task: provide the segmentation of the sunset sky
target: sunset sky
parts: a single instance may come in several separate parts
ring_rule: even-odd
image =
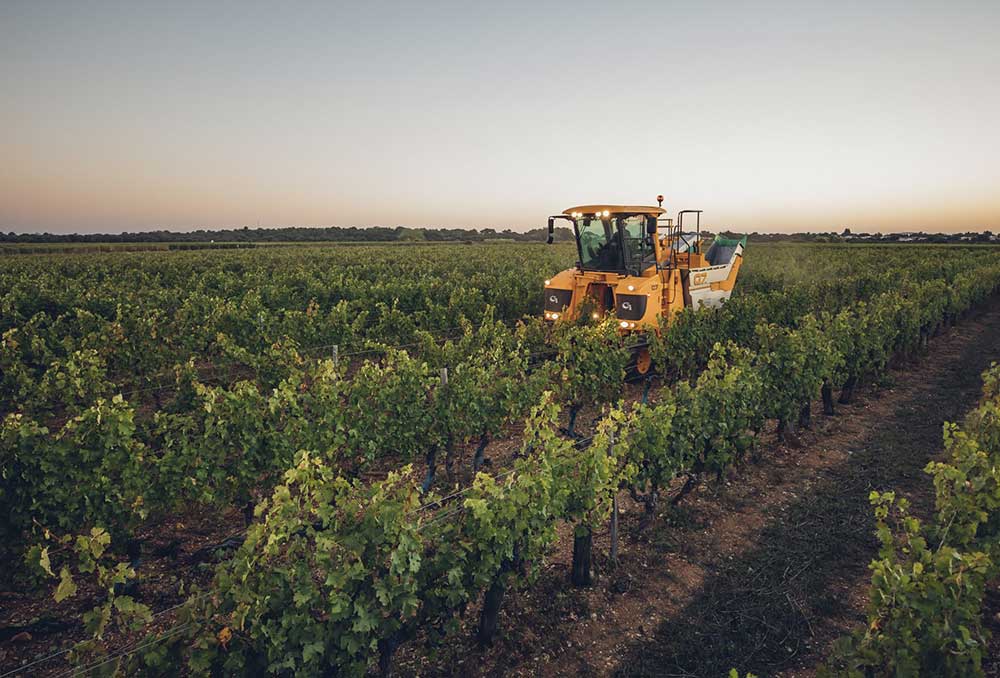
[[[875,3],[385,2],[316,3],[70,2],[4,0],[0,7],[0,231],[101,232],[255,226],[398,225],[528,229],[570,205],[597,202],[651,203],[662,192],[668,209],[704,208],[707,226],[743,231],[860,230],[1000,230],[1000,1]]]

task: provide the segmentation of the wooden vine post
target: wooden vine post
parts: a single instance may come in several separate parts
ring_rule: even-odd
[[[611,538],[610,555],[610,562],[613,567],[617,567],[618,563],[618,528],[619,518],[618,495],[618,487],[613,485],[612,508],[610,522],[610,534]],[[608,451],[609,456],[613,454],[613,447],[615,443],[614,432],[610,433],[610,439]]]

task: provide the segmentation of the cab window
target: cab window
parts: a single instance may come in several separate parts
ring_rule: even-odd
[[[633,215],[621,218],[622,231],[625,235],[625,247],[629,268],[637,267],[641,270],[653,262],[655,255],[651,238],[646,232],[646,215]]]

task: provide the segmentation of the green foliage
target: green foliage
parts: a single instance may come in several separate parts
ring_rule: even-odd
[[[624,429],[629,424],[626,412],[620,409],[612,409],[600,422],[590,444],[581,450],[571,447],[563,448],[566,454],[556,459],[560,481],[560,493],[566,498],[563,507],[564,517],[574,523],[577,535],[586,534],[608,518],[611,508],[612,498],[620,486],[631,480],[633,473],[632,467],[626,463],[628,438]]]
[[[789,329],[773,324],[759,324],[756,331],[759,348],[756,368],[762,380],[766,417],[788,422],[794,420],[802,406],[818,396],[824,380],[837,373],[841,356],[835,352],[831,339],[823,333],[818,322],[811,314],[801,318],[797,328]]]
[[[119,395],[108,401],[101,399],[70,420],[51,438],[46,428],[24,415],[11,413],[4,419],[0,440],[4,478],[8,486],[2,497],[3,508],[10,511],[12,531],[19,538],[32,524],[60,530],[74,529],[82,525],[111,525],[113,534],[120,534],[145,516],[144,494],[148,487],[149,452],[135,437],[134,411]]]
[[[215,645],[216,659],[229,671],[258,651],[270,672],[319,673],[324,666],[335,665],[350,673],[361,673],[376,651],[379,638],[396,632],[418,611],[422,541],[416,522],[401,519],[419,505],[419,491],[399,474],[391,474],[385,481],[370,486],[340,478],[317,456],[303,452],[270,498],[256,508],[262,520],[251,527],[239,552],[218,572],[216,585],[221,601],[213,613],[220,623],[213,635],[225,625],[237,632],[238,640],[226,650]]]
[[[36,544],[28,554],[29,562],[47,577],[60,580],[53,593],[53,599],[57,604],[78,594],[77,579],[91,578],[101,599],[97,606],[83,614],[82,619],[85,630],[92,640],[74,646],[69,659],[78,663],[92,661],[105,655],[102,646],[96,642],[102,639],[111,624],[123,630],[138,630],[153,619],[149,606],[138,602],[131,596],[118,593],[119,588],[135,577],[135,572],[129,563],[117,561],[108,551],[112,537],[104,528],[95,527],[87,533],[57,538],[47,532],[48,544]],[[62,562],[57,576],[54,569],[53,554]],[[54,551],[50,550],[50,543],[57,547]]]
[[[835,657],[841,675],[862,676],[867,674],[909,676],[923,675],[964,676],[980,674],[986,639],[982,630],[980,606],[987,575],[993,567],[989,556],[979,551],[962,551],[944,542],[935,546],[928,542],[924,525],[908,513],[908,503],[889,492],[881,494],[873,491],[871,498],[877,520],[877,534],[881,544],[880,557],[871,563],[872,583],[868,628],[851,638],[839,641]]]
[[[526,423],[522,453],[515,463],[513,471],[499,479],[484,473],[477,474],[473,485],[464,502],[467,511],[460,527],[460,538],[470,546],[462,549],[467,570],[462,576],[474,590],[482,590],[499,576],[519,576],[528,581],[539,571],[538,565],[555,537],[556,520],[566,515],[570,494],[563,465],[574,456],[573,444],[557,435],[558,407],[553,403],[549,394],[545,394],[540,404],[533,409]]]
[[[692,401],[685,415],[689,436],[694,438],[695,468],[721,475],[726,468],[738,462],[754,443],[756,434],[760,430],[766,412],[764,382],[760,375],[759,367],[752,365],[753,353],[732,344],[718,345],[714,347],[706,368],[699,378],[692,392]]]
[[[433,374],[426,363],[412,358],[403,351],[389,350],[382,362],[366,362],[351,381],[351,388],[346,391],[345,416],[349,452],[359,463],[372,460],[390,450],[394,452],[404,461],[412,460],[430,445],[439,442],[431,427],[433,410],[427,406],[431,396],[429,391],[439,378],[437,374]]]
[[[851,249],[851,260],[780,248],[743,272],[738,293],[721,308],[681,313],[651,341],[652,356],[665,372],[656,405],[609,409],[588,446],[581,449],[557,434],[558,405],[607,407],[619,400],[630,347],[613,322],[550,325],[521,315],[540,311],[540,278],[562,266],[569,253],[523,247],[461,250],[410,245],[397,250],[189,253],[160,257],[69,257],[42,268],[19,262],[0,272],[0,407],[5,416],[0,434],[5,548],[20,556],[45,528],[76,531],[103,526],[117,541],[186,505],[215,510],[268,494],[238,556],[218,569],[210,600],[195,599],[181,612],[195,630],[146,653],[140,663],[164,671],[184,663],[194,673],[362,673],[420,630],[432,643],[454,630],[465,608],[492,587],[531,581],[561,520],[586,533],[604,521],[619,487],[652,496],[683,473],[722,473],[743,458],[767,416],[788,419],[826,383],[879,378],[892,356],[909,353],[943,320],[950,320],[998,288],[1000,266],[975,250],[944,256]],[[998,438],[996,402],[990,400],[966,423],[976,436],[951,433],[952,462],[933,468],[942,517],[918,538],[994,559],[996,480],[991,474]],[[429,450],[496,436],[526,415],[525,443],[511,470],[477,475],[460,500],[420,492],[408,471],[371,484],[359,479],[368,466],[418,460]],[[56,591],[68,597],[78,579],[69,569]],[[912,555],[884,556],[887,574]],[[995,374],[986,379],[987,398],[1000,380]]]
[[[425,345],[421,353],[438,370],[448,368],[447,383],[436,382],[432,391],[432,421],[441,442],[448,446],[474,438],[495,436],[512,420],[525,416],[541,395],[539,380],[528,380],[528,357],[519,340],[503,323],[493,320],[493,309],[489,309],[478,328],[466,323],[459,338],[439,344],[429,335],[424,336]]]
[[[54,360],[43,376],[38,387],[38,396],[47,402],[63,402],[68,412],[77,413],[91,404],[99,397],[106,396],[110,388],[108,381],[104,361],[95,349],[85,349],[80,351],[75,351],[66,358]]]
[[[370,485],[340,477],[318,456],[303,451],[270,498],[256,508],[261,520],[251,527],[239,552],[216,573],[214,602],[200,615],[199,629],[185,641],[188,665],[229,673],[255,669],[309,676],[331,668],[342,674],[361,675],[385,653],[391,654],[394,643],[412,637],[418,628],[429,625],[444,633],[456,630],[455,614],[499,577],[518,577],[527,581],[555,535],[555,522],[564,515],[568,491],[563,487],[559,468],[576,450],[556,433],[557,408],[547,396],[526,423],[525,447],[511,472],[499,478],[480,473],[462,501],[460,512],[448,507],[426,510],[437,498],[423,495],[408,477],[409,468]]]
[[[936,499],[934,518],[926,525],[908,513],[908,502],[891,492],[871,494],[881,548],[878,559],[871,563],[872,580],[867,628],[839,641],[825,674],[849,676],[882,675],[931,675],[954,676],[981,675],[988,633],[982,626],[982,607],[986,584],[1000,573],[1000,462],[1000,420],[997,416],[1000,399],[995,388],[998,370],[996,365],[984,374],[984,400],[967,418],[963,429],[946,423],[943,436],[948,461],[930,462],[925,471],[933,477]]]
[[[690,468],[691,458],[683,455],[683,448],[679,452],[673,428],[677,405],[667,392],[655,407],[642,404],[633,404],[628,412],[629,427],[624,433],[624,444],[625,456],[623,461],[627,483],[635,493],[648,493],[651,502],[655,502],[660,491],[682,472]]]
[[[595,325],[582,325],[560,324],[555,326],[553,341],[556,351],[554,362],[558,370],[557,392],[562,400],[575,406],[582,406],[595,403],[611,403],[620,396],[630,352],[625,340],[619,335],[617,326],[612,318]]]

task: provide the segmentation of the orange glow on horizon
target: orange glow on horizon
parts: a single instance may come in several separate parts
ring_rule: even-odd
[[[453,7],[431,2],[419,6],[304,5],[289,13],[262,5],[235,15],[219,7],[100,6],[0,4],[0,41],[8,58],[0,61],[5,104],[0,110],[0,231],[102,232],[264,226],[390,226],[525,229],[543,227],[547,216],[579,203],[650,203],[663,192],[667,211],[701,208],[710,227],[752,232],[867,230],[1000,231],[1000,124],[1000,46],[991,29],[1000,22],[1000,5],[977,7],[776,6],[769,12],[752,7],[529,6],[515,12],[493,5]],[[670,26],[671,40],[639,40],[626,31],[616,37],[614,55],[559,36],[593,34],[610,26]]]

